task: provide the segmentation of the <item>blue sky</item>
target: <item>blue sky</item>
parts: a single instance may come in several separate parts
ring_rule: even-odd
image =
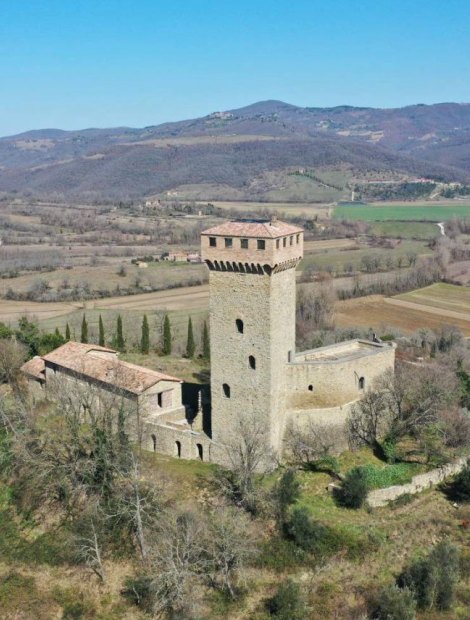
[[[127,125],[136,127],[204,115],[210,112],[238,107],[264,99],[277,99],[304,106],[364,105],[386,107],[445,101],[470,101],[470,0],[250,0],[0,0],[0,136],[35,128],[54,127],[66,129]]]

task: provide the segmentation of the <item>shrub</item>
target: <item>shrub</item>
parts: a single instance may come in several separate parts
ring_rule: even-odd
[[[310,462],[306,465],[306,469],[308,469],[312,471],[329,473],[333,475],[338,475],[340,471],[340,466],[337,458],[331,455],[325,455],[315,460]]]
[[[153,595],[151,578],[144,575],[141,575],[136,577],[128,578],[122,591],[122,595],[128,600],[146,611],[151,612],[153,606],[152,601]]]
[[[381,543],[369,533],[366,537],[355,528],[333,528],[310,518],[307,507],[297,507],[292,512],[290,519],[284,526],[285,535],[302,550],[313,555],[318,559],[322,560],[342,550],[347,550],[349,558],[354,559],[363,557],[365,553],[376,550]]]
[[[307,618],[307,609],[303,595],[300,586],[291,580],[288,580],[280,585],[275,595],[266,602],[266,607],[270,616],[281,620],[303,620]]]
[[[296,478],[295,471],[292,469],[288,469],[283,474],[273,490],[273,498],[275,502],[278,522],[281,527],[285,521],[288,508],[300,497],[300,484]]]
[[[349,471],[344,480],[341,488],[335,491],[335,500],[342,506],[357,509],[363,506],[366,499],[368,490],[367,475],[363,468],[357,467]]]
[[[296,545],[293,541],[278,537],[266,541],[262,544],[259,555],[256,562],[257,565],[264,568],[271,569],[277,572],[281,572],[294,567],[305,561],[305,552]]]
[[[449,493],[453,499],[458,500],[462,502],[470,502],[470,466],[468,465],[458,474],[457,474],[452,482],[449,486]]]
[[[310,518],[308,509],[304,506],[293,509],[291,517],[285,528],[287,536],[297,545],[304,550],[309,552],[318,553],[319,549],[325,539],[327,530],[326,526]]]
[[[432,549],[428,556],[417,560],[404,570],[397,580],[398,586],[410,589],[413,594],[419,609],[428,609],[435,607],[440,610],[447,610],[451,608],[455,593],[456,586],[459,579],[459,549],[448,542],[441,542]]]
[[[410,590],[393,585],[384,588],[379,592],[370,605],[371,609],[371,617],[375,620],[415,620],[415,613],[416,603]]]
[[[394,485],[399,485],[411,482],[413,475],[417,472],[419,465],[412,463],[396,463],[381,467],[371,464],[366,464],[357,468],[364,472],[368,489],[383,488]]]

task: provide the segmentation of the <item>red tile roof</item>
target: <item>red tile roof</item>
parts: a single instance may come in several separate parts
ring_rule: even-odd
[[[213,227],[202,232],[201,235],[215,235],[239,237],[277,238],[292,234],[303,232],[303,228],[276,220],[262,222],[252,221],[232,221]]]
[[[44,369],[45,371],[45,363],[43,359],[39,356],[35,356],[34,358],[28,361],[22,365],[20,369],[24,374],[29,376],[35,379],[45,380]]]
[[[140,394],[160,381],[168,381],[182,383],[181,379],[123,361],[118,359],[117,352],[111,349],[95,345],[69,342],[42,357],[46,364],[51,363],[74,372],[135,394]]]

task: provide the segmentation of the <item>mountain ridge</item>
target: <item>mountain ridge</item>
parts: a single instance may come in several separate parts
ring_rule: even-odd
[[[470,182],[470,104],[446,102],[435,104],[416,104],[399,108],[356,107],[344,105],[327,108],[301,107],[278,100],[265,100],[234,109],[214,112],[202,117],[144,127],[87,128],[82,130],[38,129],[0,138],[0,191],[46,196],[58,191],[65,196],[99,193],[104,197],[116,197],[117,186],[121,197],[137,197],[175,190],[181,185],[190,184],[203,185],[221,183],[240,191],[246,199],[259,199],[250,190],[259,175],[289,174],[298,167],[349,166],[360,171],[386,171],[446,181]]]

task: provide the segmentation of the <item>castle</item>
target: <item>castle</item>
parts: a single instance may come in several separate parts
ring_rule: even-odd
[[[23,371],[32,383],[41,383],[47,387],[48,373],[73,376],[85,385],[92,384],[107,392],[119,393],[140,408],[140,440],[146,449],[183,458],[227,464],[227,447],[236,445],[241,424],[255,424],[263,428],[262,439],[276,459],[282,458],[286,429],[290,423],[301,427],[312,422],[338,429],[341,434],[351,407],[384,371],[394,368],[395,350],[392,344],[355,340],[302,352],[295,351],[296,268],[303,255],[303,229],[274,219],[270,221],[231,221],[203,231],[201,235],[202,259],[209,268],[211,360],[210,408],[203,421],[201,398],[196,412],[189,415],[182,402],[180,380],[119,361],[113,350],[87,345],[86,350],[75,343],[68,343],[43,358],[35,358],[23,366]],[[70,345],[75,345],[75,361],[73,352]]]

